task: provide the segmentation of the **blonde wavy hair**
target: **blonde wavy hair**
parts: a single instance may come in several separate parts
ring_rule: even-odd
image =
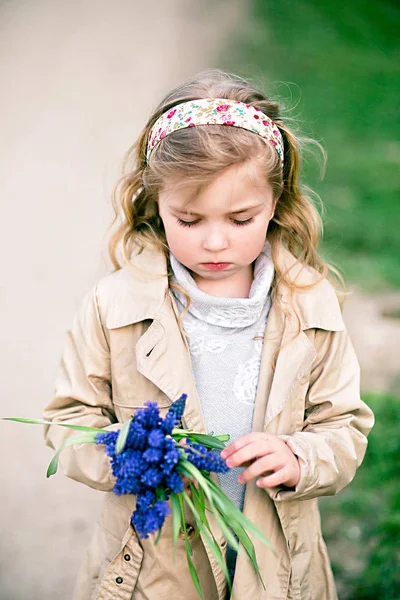
[[[235,164],[241,164],[254,157],[259,159],[267,180],[272,186],[277,203],[274,216],[269,225],[267,237],[271,244],[276,273],[273,289],[274,297],[282,282],[292,291],[309,286],[299,286],[288,271],[283,272],[275,260],[279,246],[284,245],[302,265],[312,267],[321,275],[314,285],[327,276],[343,287],[343,280],[337,270],[322,259],[317,252],[323,229],[321,217],[315,205],[318,196],[299,182],[300,162],[300,150],[310,143],[320,148],[325,162],[325,153],[318,142],[295,134],[282,117],[280,104],[263,93],[250,83],[239,76],[216,69],[211,69],[201,72],[174,89],[160,102],[137,139],[126,154],[123,165],[123,174],[115,186],[113,193],[114,220],[111,226],[118,224],[109,242],[109,251],[112,262],[116,270],[129,263],[133,245],[156,248],[166,256],[169,276],[171,276],[168,247],[163,224],[158,211],[158,196],[167,181],[179,178],[186,184],[196,184],[204,188],[223,169]],[[256,134],[237,127],[225,127],[214,125],[181,129],[165,137],[153,150],[147,164],[146,159],[147,142],[152,126],[161,115],[181,102],[210,97],[230,99],[253,105],[273,120],[279,129],[283,138],[285,159],[283,171],[275,148]],[[186,313],[191,300],[184,290],[170,282],[171,286],[180,290],[187,299]]]

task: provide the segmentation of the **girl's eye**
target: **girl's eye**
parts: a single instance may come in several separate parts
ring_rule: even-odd
[[[236,225],[243,226],[249,224],[253,221],[253,217],[250,218],[245,220],[233,220],[233,221]]]
[[[189,221],[185,221],[179,218],[175,219],[177,220],[178,224],[184,227],[190,227],[195,225],[199,223],[200,222],[199,220]],[[232,221],[235,225],[242,226],[250,224],[253,220],[253,217],[250,218],[245,220],[240,220],[232,219]]]
[[[183,221],[182,219],[178,218],[176,219],[179,224],[184,227],[190,227],[198,223],[199,222],[198,220],[192,221]]]

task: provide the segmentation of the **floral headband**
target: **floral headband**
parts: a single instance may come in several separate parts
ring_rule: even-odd
[[[155,146],[166,136],[180,129],[201,125],[223,125],[239,127],[254,132],[270,142],[275,148],[281,160],[282,167],[284,163],[284,148],[282,136],[276,124],[259,109],[249,104],[227,99],[213,98],[207,98],[186,102],[175,106],[160,116],[151,129],[147,145],[146,160],[148,161],[151,153]]]

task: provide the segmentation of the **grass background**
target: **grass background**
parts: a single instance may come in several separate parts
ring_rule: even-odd
[[[400,120],[397,115],[400,85],[400,53],[398,27],[400,20],[400,4],[386,0],[369,4],[357,0],[349,1],[285,0],[253,0],[249,17],[221,56],[219,66],[250,79],[290,108],[289,116],[298,119],[303,133],[320,141],[328,153],[327,169],[323,181],[319,180],[316,165],[306,164],[302,180],[318,192],[326,209],[324,217],[325,231],[322,254],[341,269],[346,278],[371,292],[400,287],[400,215],[399,206]],[[398,426],[400,419],[400,400],[397,396],[369,396],[365,398],[375,412],[376,424],[371,433],[366,457],[353,482],[335,498],[320,498],[323,528],[341,600],[400,600],[400,494],[398,480],[400,453]]]
[[[400,84],[400,54],[398,40],[398,27],[400,20],[400,4],[386,0],[369,4],[358,0],[349,1],[343,0],[327,1],[253,0],[249,19],[221,57],[220,65],[245,77],[252,77],[268,91],[268,81],[273,81],[272,95],[281,97],[290,105],[299,104],[292,113],[304,124],[303,131],[321,142],[328,153],[327,171],[322,182],[316,179],[316,169],[309,167],[305,172],[305,183],[310,184],[320,195],[326,208],[325,223],[325,237],[322,253],[342,269],[346,278],[361,283],[365,289],[376,290],[386,287],[400,287],[400,212],[399,208],[400,120],[397,113]]]
[[[328,547],[340,600],[398,600],[400,596],[400,490],[398,482],[400,447],[400,438],[398,434],[398,424],[400,420],[400,403],[398,397],[366,396],[365,401],[374,409],[376,424],[370,434],[368,451],[363,463],[351,484],[336,497],[328,498],[321,498],[319,502],[321,511],[324,536]]]

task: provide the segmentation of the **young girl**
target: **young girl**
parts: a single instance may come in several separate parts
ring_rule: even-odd
[[[243,79],[217,70],[205,71],[169,93],[154,112],[127,158],[126,172],[113,195],[117,217],[123,211],[124,220],[111,240],[110,249],[115,271],[101,280],[85,298],[69,333],[56,384],[56,394],[44,413],[46,419],[115,430],[148,400],[158,401],[162,415],[183,392],[189,395],[182,425],[199,432],[230,433],[231,441],[222,454],[232,471],[219,477],[222,488],[271,541],[273,551],[253,538],[257,559],[266,587],[265,591],[244,552],[236,555],[227,545],[216,523],[211,521],[213,532],[223,551],[233,578],[233,597],[237,600],[332,600],[337,596],[321,531],[317,497],[335,494],[351,481],[364,455],[374,416],[359,397],[359,366],[344,324],[334,289],[325,279],[330,267],[316,254],[321,228],[319,215],[299,185],[299,141],[280,116],[279,105]],[[103,448],[91,444],[67,448],[60,457],[65,475],[106,493],[104,506],[76,585],[74,600],[125,600],[198,599],[187,565],[183,540],[173,552],[170,516],[166,521],[160,541],[140,540],[130,522],[135,497],[114,495],[111,467]],[[223,573],[201,536],[193,540],[193,558],[206,600],[225,600],[227,592]],[[47,443],[57,449],[72,430],[52,426],[46,430]],[[186,512],[187,527],[191,537],[195,534],[194,518]]]

